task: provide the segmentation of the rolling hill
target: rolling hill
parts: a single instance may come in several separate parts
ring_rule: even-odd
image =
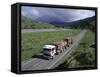
[[[95,16],[94,16],[92,17],[91,17],[84,19],[76,21],[69,23],[67,24],[72,28],[78,28],[85,29],[83,28],[87,29],[91,27],[92,27],[92,22],[94,26],[95,24]]]
[[[38,21],[32,20],[32,19],[25,16],[22,16],[21,20],[22,24],[21,22],[21,28],[24,29],[44,29],[55,28],[55,26],[48,23],[46,23]]]
[[[71,22],[53,22],[49,23],[52,24],[56,26],[57,27],[69,28],[73,28],[78,29],[76,28],[82,29],[86,29],[95,28],[95,16],[87,18],[84,19]]]

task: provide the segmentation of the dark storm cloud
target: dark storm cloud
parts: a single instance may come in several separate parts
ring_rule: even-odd
[[[54,18],[61,21],[68,22],[74,21],[86,18],[91,17],[95,15],[95,12],[92,10],[82,10],[76,9],[78,10],[72,9],[64,9],[54,8],[50,8],[36,7],[27,7],[23,6],[22,9],[22,14],[23,16],[27,16],[33,19],[36,19],[41,18],[45,20],[49,20],[51,17],[53,19]],[[47,15],[48,17],[49,18],[46,17]],[[51,19],[50,21],[52,21]]]

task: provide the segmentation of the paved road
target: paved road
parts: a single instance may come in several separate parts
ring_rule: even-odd
[[[84,30],[82,31],[77,35],[74,37],[74,42],[71,46],[70,44],[70,47],[69,47],[62,53],[58,55],[52,60],[46,60],[41,57],[42,54],[41,54],[38,56],[26,62],[23,62],[21,68],[23,70],[42,70],[45,69],[43,70],[48,69],[53,69],[56,65],[57,67],[57,63],[58,65],[60,60],[61,61],[65,55],[69,53],[70,52],[72,52],[75,48],[75,46],[76,48],[79,43],[81,39],[82,39],[86,32],[86,30]],[[40,56],[40,57],[39,58],[39,56]]]
[[[53,31],[66,30],[71,30],[69,29],[22,29],[21,32],[23,33],[36,32],[42,32]]]

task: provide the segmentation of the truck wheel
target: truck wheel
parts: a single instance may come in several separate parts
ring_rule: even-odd
[[[55,53],[58,55],[59,55],[59,52]]]
[[[52,55],[52,61],[54,57]]]
[[[60,49],[60,54],[62,52]]]

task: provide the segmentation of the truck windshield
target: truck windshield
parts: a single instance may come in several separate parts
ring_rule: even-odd
[[[51,49],[44,48],[43,50],[46,51],[51,51]]]

